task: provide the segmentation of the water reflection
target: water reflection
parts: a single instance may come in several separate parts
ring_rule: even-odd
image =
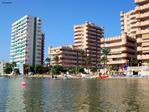
[[[7,95],[8,91],[7,93],[8,89],[8,82],[6,78],[4,78],[0,77],[0,112],[1,112],[6,110],[6,104],[8,93]]]
[[[37,79],[0,79],[0,111],[13,112],[34,112],[32,111],[39,112],[149,112],[149,79],[121,79],[99,80],[59,80]],[[28,86],[27,88],[21,88],[20,84],[24,80],[27,82]]]
[[[16,80],[18,79],[9,79],[7,80],[8,84],[7,86],[8,88],[7,94],[8,94],[6,102],[6,112],[15,112],[20,111],[24,112],[25,105],[24,102],[24,98],[23,93],[24,91],[22,89],[20,83],[21,85],[21,81],[24,79]]]

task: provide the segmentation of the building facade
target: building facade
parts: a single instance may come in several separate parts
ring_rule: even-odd
[[[137,58],[140,63],[149,62],[149,0],[134,0],[134,2],[135,2],[137,6],[132,10],[127,13],[121,12],[121,27],[122,33],[126,33],[130,36],[135,37],[137,41]]]
[[[26,15],[17,21],[12,24],[11,41],[10,61],[11,62],[16,62],[18,68],[19,67],[24,65],[22,64],[27,64],[32,66],[39,65],[43,64],[44,44],[44,34],[42,32],[41,26],[42,24],[41,19],[37,17],[34,17]]]
[[[134,59],[135,57],[135,59],[137,58],[136,51],[136,42],[135,38],[129,37],[128,35],[124,34],[123,34],[120,36],[113,37],[107,38],[102,38],[101,41],[101,48],[106,48],[110,49],[110,52],[108,56],[107,55],[108,60],[107,64],[110,65],[123,65],[127,64],[127,65],[129,64],[129,60],[133,58]]]
[[[149,0],[135,0],[135,2],[137,5],[135,9],[135,10],[137,21],[136,25],[137,31],[136,35],[137,43],[138,46],[137,47],[138,60],[142,63],[147,62],[149,62]]]
[[[134,10],[132,10],[128,12],[121,12],[120,14],[121,20],[120,18],[121,24],[121,34],[126,33],[127,33],[127,35],[135,37],[137,28],[136,27],[137,20],[136,19],[136,15]]]
[[[72,45],[68,46],[54,47],[53,48],[51,47],[49,47],[48,52],[48,54],[51,60],[51,65],[57,65],[55,64],[61,65],[65,67],[74,67],[81,66],[85,66],[84,59],[85,55],[81,53],[83,52],[83,50],[74,48]],[[54,59],[56,58],[56,55],[58,59]]]
[[[90,57],[91,61],[91,67],[98,67],[100,59],[100,39],[104,37],[104,33],[103,28],[102,28],[98,26],[93,23],[89,22],[86,22],[86,23],[79,25],[75,25],[74,28],[74,46],[75,48],[84,50],[87,56]]]
[[[87,59],[87,56],[90,61],[91,62],[89,66],[92,68],[96,67],[99,65],[100,57],[100,40],[103,36],[103,28],[100,27],[90,22],[85,22],[84,24],[78,25],[74,25],[74,44],[70,46],[66,46],[56,47],[52,48],[50,46],[48,52],[49,56],[49,59],[50,57],[52,61],[56,54],[59,58],[59,64],[65,66],[71,67],[80,66],[86,66],[85,59]],[[56,64],[55,60],[54,62],[53,60],[51,64]]]
[[[5,61],[0,61],[0,75],[3,75],[4,74],[4,70],[6,63]]]

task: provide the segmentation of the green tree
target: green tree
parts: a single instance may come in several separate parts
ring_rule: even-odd
[[[51,72],[53,74],[57,74],[55,75],[62,73],[60,72],[65,72],[64,67],[60,65],[54,65],[53,67],[52,65]]]
[[[36,73],[35,72],[35,67],[34,66],[30,66],[30,72]]]
[[[44,67],[43,68],[43,73],[47,73],[45,74],[50,73],[51,67],[52,66],[46,66]]]
[[[12,71],[12,65],[10,63],[6,63],[4,70],[4,71],[6,74],[10,74]]]
[[[35,68],[36,73],[42,74],[43,72],[43,66],[41,65],[36,65]]]
[[[76,68],[77,72],[78,73],[84,73],[84,68],[80,66],[79,66]]]
[[[108,62],[107,56],[109,55],[110,51],[110,49],[108,48],[102,48],[101,51],[101,62],[105,63],[104,64],[104,67],[108,66],[107,65],[107,60]]]

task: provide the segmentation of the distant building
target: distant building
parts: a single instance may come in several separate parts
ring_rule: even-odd
[[[50,57],[52,61],[55,55],[59,56],[60,61],[59,63],[64,66],[72,67],[79,66],[85,66],[85,57],[90,57],[91,62],[90,66],[91,68],[96,67],[98,66],[100,58],[100,40],[103,36],[103,28],[100,27],[90,22],[87,22],[81,25],[75,25],[74,28],[74,44],[70,46],[66,46],[56,47],[53,48],[49,47],[48,53],[49,55],[49,59]],[[53,66],[55,63],[55,61],[53,61],[52,62]]]
[[[6,63],[5,61],[0,61],[0,75],[3,75],[4,74],[4,70]]]
[[[36,17],[34,17],[26,15],[17,21],[12,24],[11,42],[10,60],[10,62],[16,62],[18,68],[23,66],[23,64],[27,64],[33,66],[37,65],[41,65],[43,64],[44,50],[44,35],[42,31],[42,22],[40,18]]]
[[[61,65],[65,67],[72,67],[81,66],[85,66],[84,59],[85,53],[84,55],[80,54],[84,51],[80,49],[76,49],[72,46],[61,46],[59,47],[53,47],[55,48],[49,47],[48,53],[51,60],[51,64],[54,65],[59,64],[57,65]],[[55,59],[56,55],[58,59],[57,60]]]

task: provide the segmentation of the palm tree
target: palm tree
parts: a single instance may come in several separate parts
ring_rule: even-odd
[[[130,58],[129,61],[129,66],[133,66],[138,64],[138,60],[135,58]]]
[[[105,71],[107,67],[107,65],[108,58],[107,57],[110,52],[110,49],[108,48],[102,48],[101,51],[101,57],[100,61],[105,64],[104,65]]]
[[[54,57],[54,60],[56,63],[57,66],[59,62],[59,57],[57,55]]]
[[[85,63],[87,70],[88,68],[88,72],[89,74],[89,70],[91,63],[91,57],[90,56],[86,56],[85,59]]]

